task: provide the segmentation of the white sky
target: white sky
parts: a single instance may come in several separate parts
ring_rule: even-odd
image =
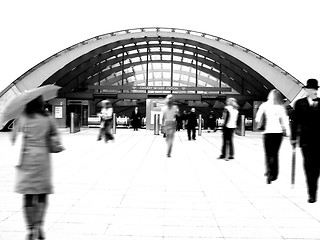
[[[315,78],[320,80],[320,68],[319,64],[320,48],[320,35],[319,31],[320,15],[320,1],[316,0],[155,0],[121,0],[117,1],[103,0],[8,0],[0,2],[0,19],[1,29],[0,46],[1,58],[0,91],[28,70],[40,62],[54,54],[70,46],[87,39],[110,32],[133,28],[148,27],[169,27],[185,29],[202,32],[227,39],[258,53],[281,67],[302,82],[305,83],[308,78]]]

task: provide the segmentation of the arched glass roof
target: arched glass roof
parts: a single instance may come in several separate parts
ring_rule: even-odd
[[[169,93],[182,94],[196,94],[202,97],[224,95],[234,95],[245,104],[249,100],[264,100],[271,89],[276,88],[290,101],[297,97],[303,85],[287,72],[275,64],[256,53],[233,42],[211,35],[194,31],[170,28],[139,28],[125,30],[106,34],[89,39],[74,45],[46,59],[22,75],[0,94],[0,98],[5,99],[14,94],[33,87],[48,84],[56,84],[62,87],[60,95],[69,99],[78,97],[90,99],[107,94],[117,94],[118,98],[125,98],[125,94],[130,94],[131,98],[136,94],[147,94],[146,97],[151,94],[165,95]]]

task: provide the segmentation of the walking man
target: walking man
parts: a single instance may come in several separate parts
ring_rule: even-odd
[[[308,201],[310,204],[316,202],[318,186],[318,181],[320,170],[319,144],[320,128],[320,112],[319,99],[317,96],[317,92],[319,87],[317,79],[309,79],[305,88],[307,96],[301,99],[297,100],[294,106],[292,126],[291,144],[295,147],[297,140],[297,134],[300,137],[299,142],[304,160],[304,168],[305,172],[309,198]]]
[[[197,122],[197,117],[195,112],[195,108],[192,108],[190,113],[188,114],[187,123],[187,130],[188,140],[191,140],[192,137],[192,140],[196,140],[196,126],[198,125]]]

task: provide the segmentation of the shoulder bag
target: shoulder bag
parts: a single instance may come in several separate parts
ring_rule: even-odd
[[[51,122],[50,123],[50,129],[48,133],[47,141],[49,153],[58,153],[64,151],[65,149],[61,142],[61,140],[58,134],[54,129]]]

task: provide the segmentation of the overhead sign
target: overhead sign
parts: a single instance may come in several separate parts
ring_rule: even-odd
[[[94,85],[92,86],[88,86],[89,89],[98,89],[103,90],[101,89],[112,90],[140,90],[161,91],[199,91],[216,92],[220,91],[221,92],[231,92],[232,89],[229,87],[193,87],[173,86],[141,86],[123,85],[125,86],[119,85],[104,85],[96,86],[98,85]]]

